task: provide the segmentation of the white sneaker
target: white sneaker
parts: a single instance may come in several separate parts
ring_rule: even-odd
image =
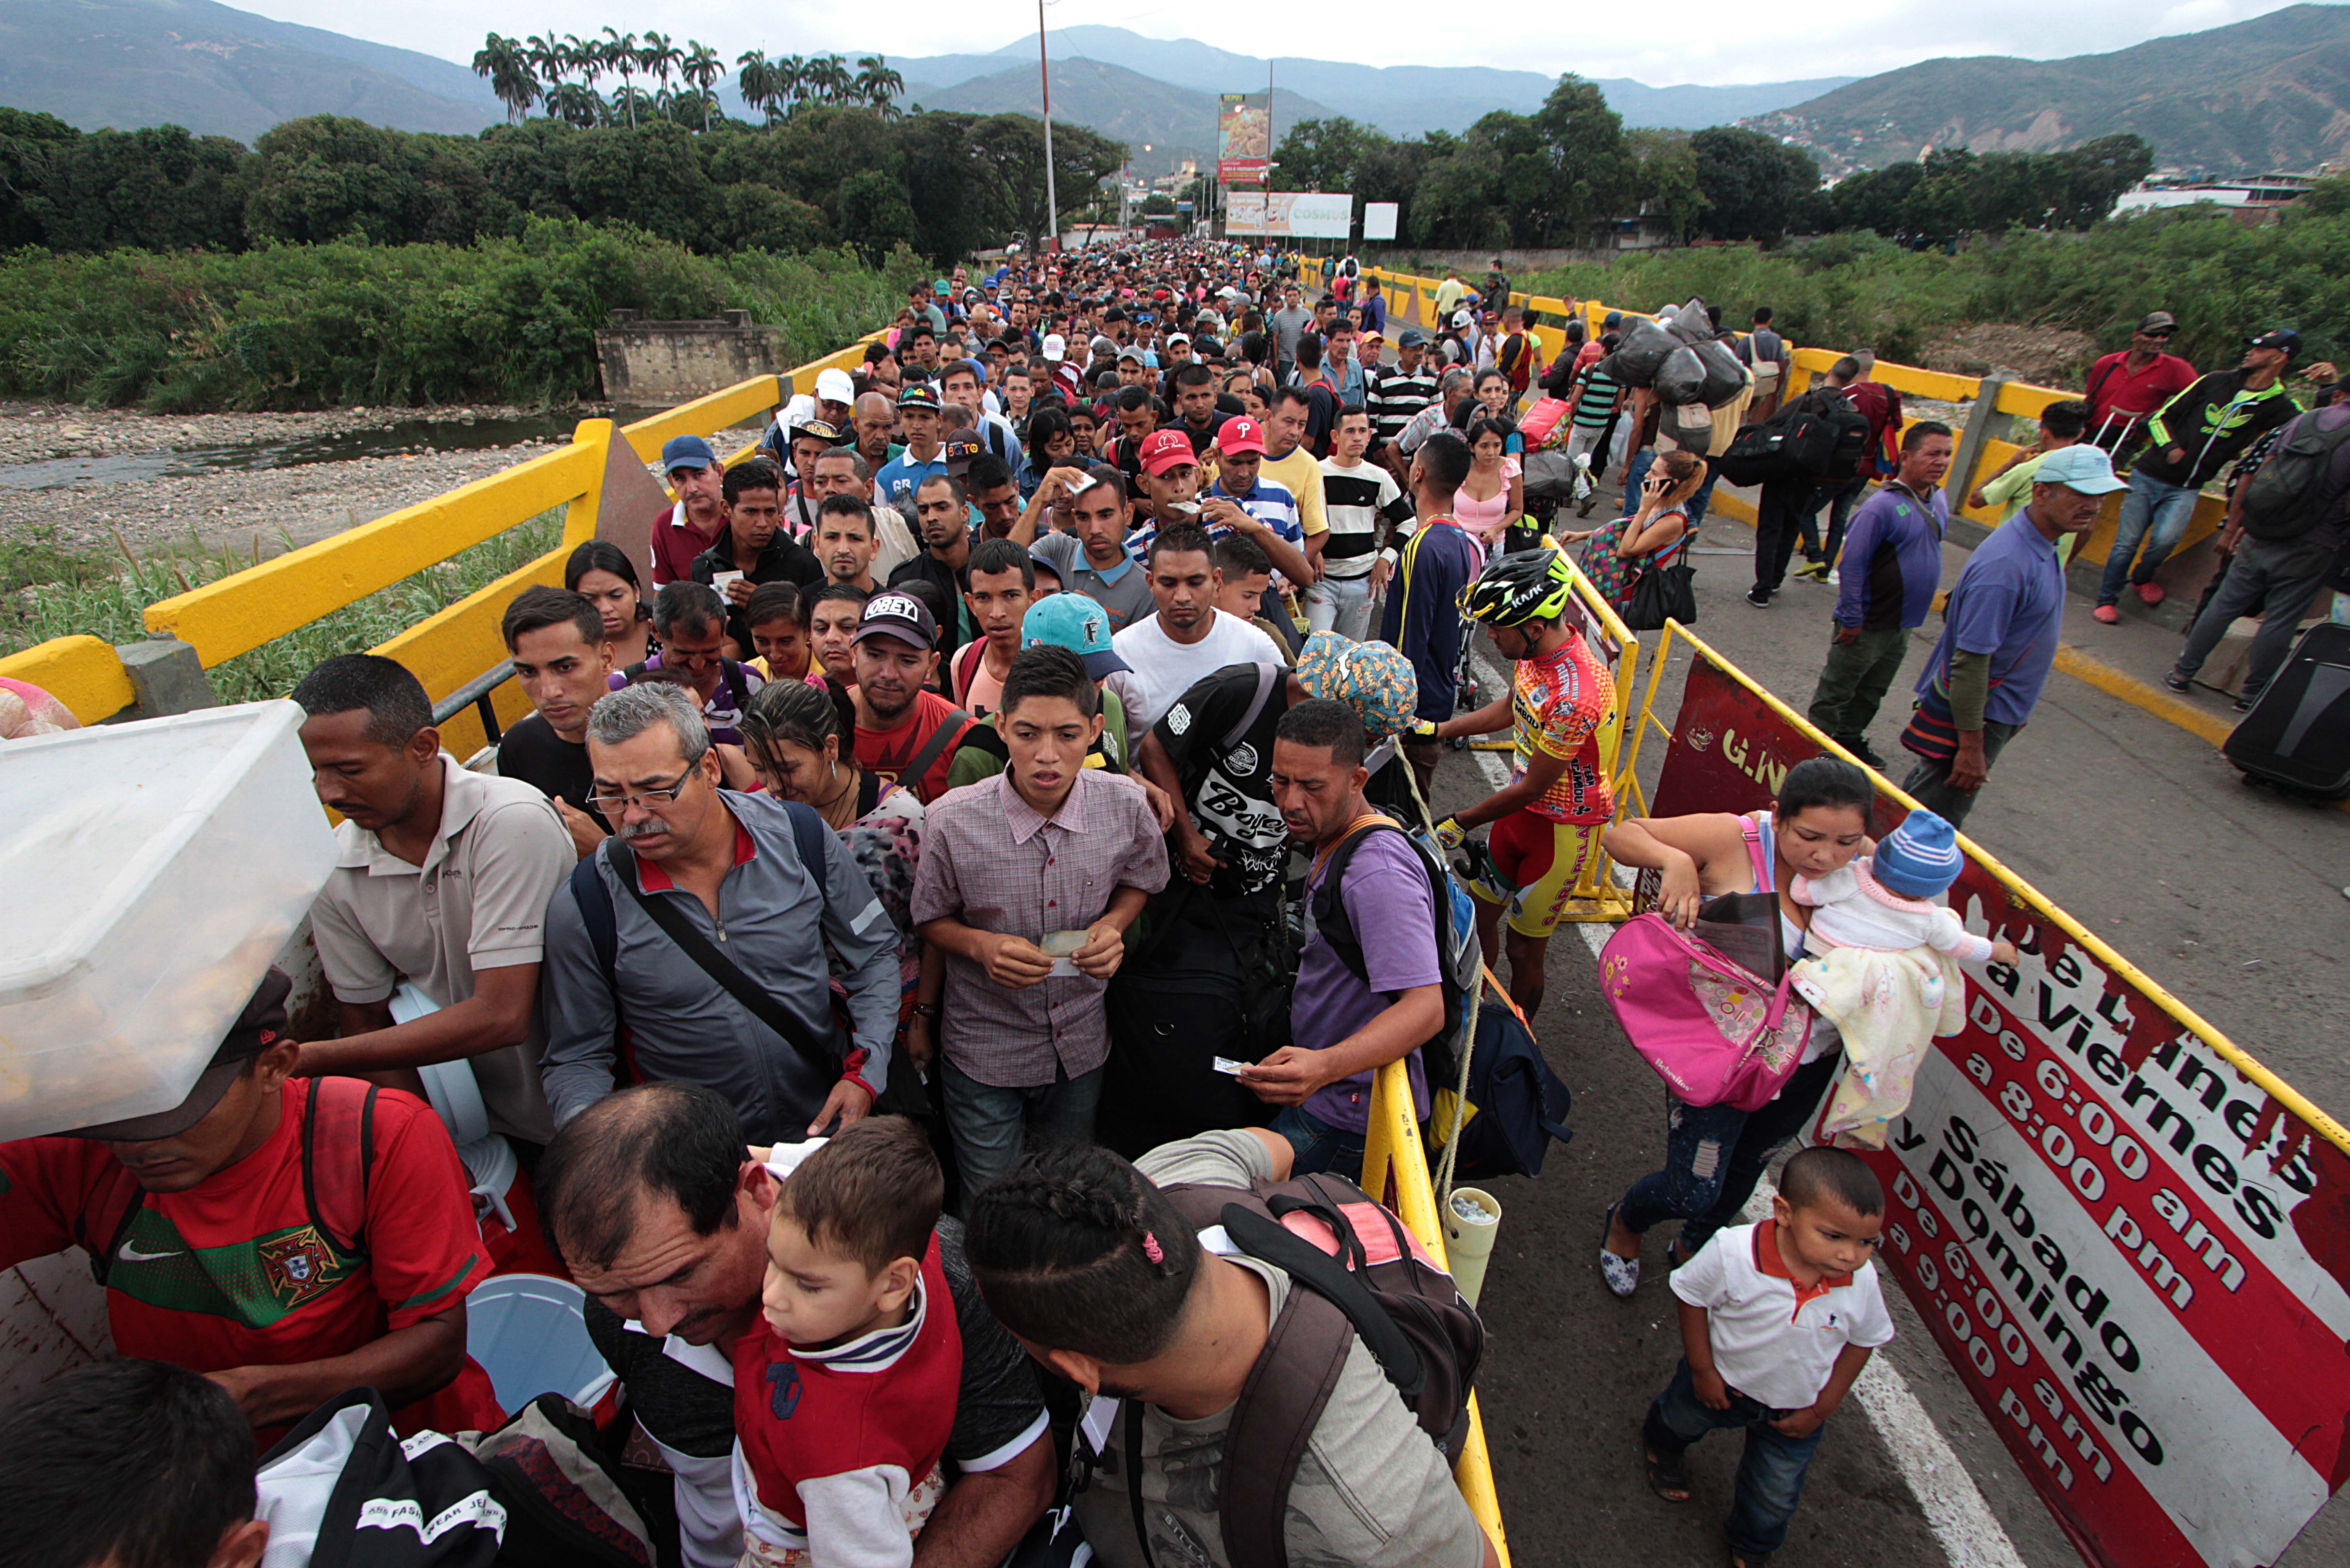
[[[1825,581],[1827,586],[1834,587],[1840,587],[1840,576],[1837,570],[1831,568],[1825,576]]]

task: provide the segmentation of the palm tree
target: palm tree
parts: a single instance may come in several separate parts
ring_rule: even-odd
[[[544,35],[534,35],[524,40],[524,51],[532,68],[541,81],[550,89],[567,76],[573,64],[571,57],[561,42],[551,33]]]
[[[842,57],[836,53],[813,57],[808,64],[807,73],[813,95],[828,104],[838,105],[850,101],[853,79]]]
[[[643,36],[642,47],[637,53],[638,63],[665,88],[683,58],[683,53],[676,47],[669,36],[649,30]]]
[[[795,111],[812,86],[809,77],[810,63],[805,56],[790,55],[776,57],[771,64],[775,73],[779,97],[786,101],[785,114]]]
[[[760,50],[748,50],[738,57],[736,76],[738,90],[747,106],[762,112],[771,121],[777,117],[777,102],[781,96],[773,65]]]
[[[639,64],[635,34],[619,34],[614,27],[608,26],[602,30],[606,37],[596,47],[605,65],[621,77],[623,87],[617,98],[626,108],[629,126],[634,127],[637,98],[631,78]]]
[[[603,119],[604,101],[593,88],[578,81],[564,80],[555,84],[546,96],[550,116],[581,129],[595,127]]]
[[[679,67],[681,75],[696,88],[701,99],[702,130],[709,130],[711,112],[715,102],[713,87],[725,74],[724,63],[712,48],[698,41],[690,41]]]
[[[586,87],[592,91],[598,79],[605,74],[607,63],[600,48],[593,40],[584,40],[574,35],[567,35],[563,47],[568,57],[567,66],[578,71]]]
[[[484,47],[473,57],[473,69],[489,81],[494,94],[507,107],[510,121],[519,121],[542,95],[540,86],[522,45],[493,32],[487,36]]]
[[[885,56],[862,57],[858,62],[858,71],[854,83],[854,91],[886,119],[897,119],[902,113],[895,101],[905,87],[902,76],[888,66]]]

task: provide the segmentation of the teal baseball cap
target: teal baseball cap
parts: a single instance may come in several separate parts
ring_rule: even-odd
[[[1083,593],[1064,592],[1038,600],[1026,610],[1022,626],[1023,647],[1051,646],[1065,648],[1081,656],[1090,678],[1098,680],[1114,672],[1130,670],[1130,666],[1115,649],[1107,610]]]

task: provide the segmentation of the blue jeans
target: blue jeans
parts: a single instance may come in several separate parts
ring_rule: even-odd
[[[941,1057],[945,1114],[960,1169],[962,1200],[966,1208],[973,1194],[1014,1168],[1027,1142],[1091,1142],[1104,1075],[1100,1066],[1072,1078],[1058,1074],[1051,1085],[1003,1088],[979,1083]]]
[[[1305,601],[1310,627],[1315,631],[1333,630],[1351,641],[1363,641],[1370,636],[1371,596],[1368,574],[1356,577],[1326,576],[1306,589]]]
[[[1353,1179],[1359,1179],[1367,1135],[1335,1127],[1298,1106],[1284,1107],[1271,1124],[1271,1130],[1290,1141],[1294,1150],[1293,1174],[1298,1176],[1334,1170]]]
[[[1732,1389],[1728,1409],[1711,1408],[1696,1397],[1690,1364],[1683,1357],[1670,1383],[1651,1406],[1644,1423],[1643,1440],[1660,1459],[1673,1459],[1711,1431],[1743,1428],[1746,1434],[1744,1451],[1736,1475],[1734,1501],[1723,1532],[1730,1546],[1744,1556],[1773,1552],[1782,1545],[1801,1497],[1807,1469],[1825,1433],[1825,1426],[1800,1438],[1787,1437],[1767,1424],[1785,1412],[1773,1410]]]
[[[1693,530],[1701,523],[1707,512],[1719,475],[1719,464],[1709,464],[1707,476],[1687,504],[1686,512],[1689,528]]]
[[[1799,541],[1808,561],[1824,561],[1832,566],[1836,566],[1849,514],[1866,493],[1871,479],[1864,475],[1837,485],[1822,486],[1814,490],[1800,514]],[[1824,542],[1817,535],[1817,511],[1824,501],[1828,506],[1829,522]]]
[[[1792,1074],[1776,1097],[1751,1114],[1724,1104],[1693,1107],[1669,1096],[1666,1168],[1637,1180],[1621,1200],[1618,1218],[1637,1235],[1669,1219],[1681,1219],[1680,1241],[1684,1254],[1693,1254],[1720,1229],[1735,1222],[1773,1153],[1799,1134],[1825,1096],[1842,1057],[1834,1049]]]
[[[2178,542],[2189,522],[2199,493],[2197,489],[2164,483],[2139,471],[2131,472],[2119,506],[2116,529],[2097,595],[2099,606],[2116,604],[2126,583],[2147,584]],[[2142,541],[2145,545],[2143,559],[2131,570]]]

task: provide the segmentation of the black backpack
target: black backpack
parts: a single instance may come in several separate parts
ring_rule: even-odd
[[[1817,483],[1842,483],[1857,474],[1869,452],[1867,418],[1834,389],[1816,389],[1787,403],[1768,421],[1742,428],[1716,463],[1723,479],[1737,486],[1792,480],[1808,480]]]
[[[2333,482],[2336,455],[2350,442],[2350,418],[2331,429],[2323,428],[2314,413],[2302,418],[2288,439],[2280,442],[2245,486],[2241,517],[2245,535],[2266,542],[2283,542],[2300,538],[2324,522],[2342,504],[2345,489]]]

